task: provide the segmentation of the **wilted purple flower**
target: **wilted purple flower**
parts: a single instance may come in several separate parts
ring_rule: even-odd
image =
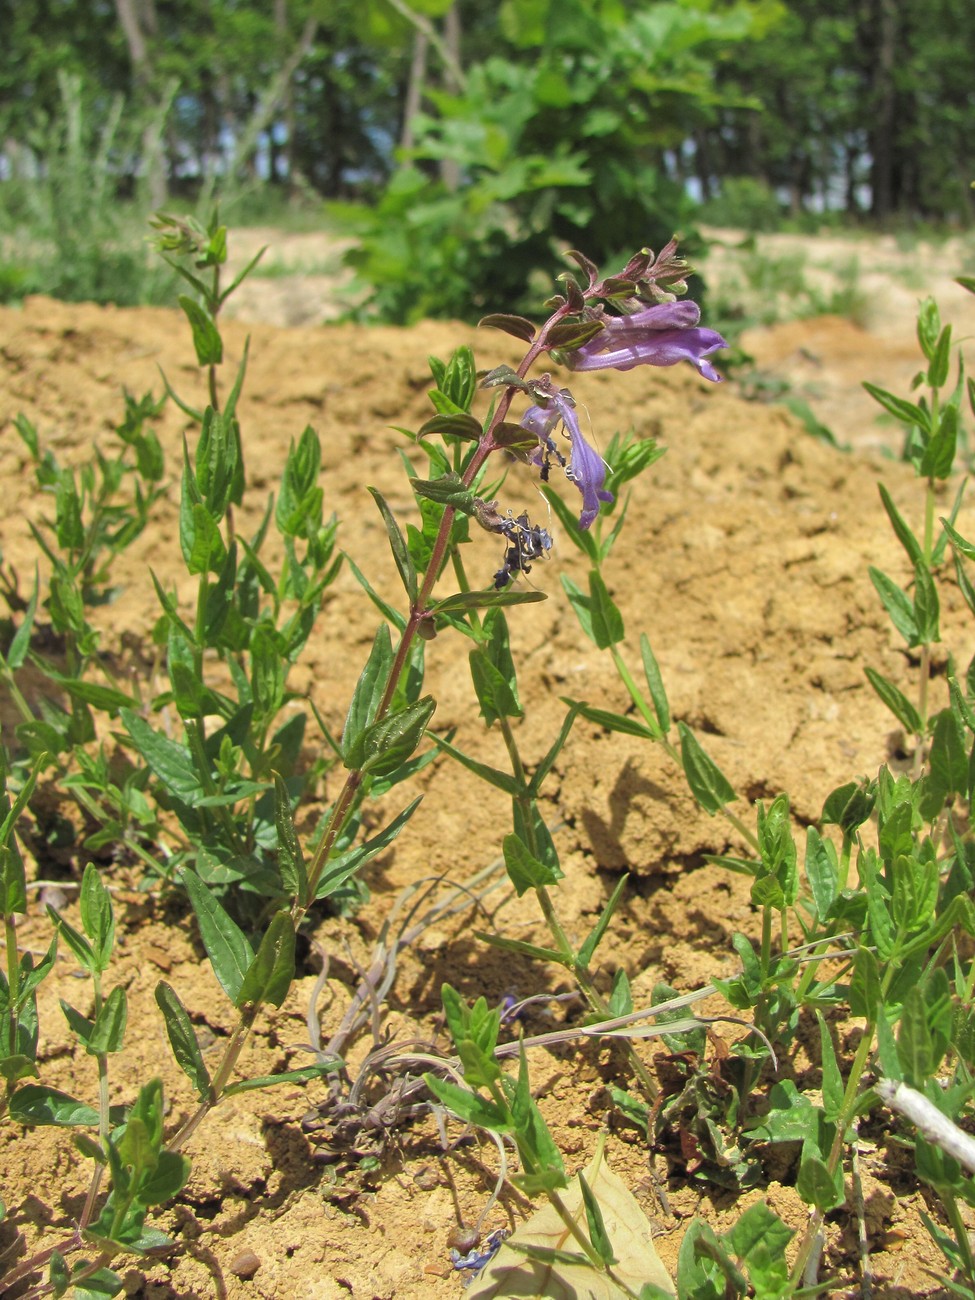
[[[550,458],[554,456],[564,470],[567,478],[576,485],[582,494],[583,504],[578,526],[588,530],[598,514],[601,503],[613,501],[613,494],[603,489],[606,467],[601,457],[586,441],[581,433],[575,409],[567,390],[562,389],[552,393],[550,406],[534,405],[526,411],[520,422],[522,427],[535,435],[539,440],[539,451],[533,459],[541,466],[545,478]],[[568,462],[559,452],[551,434],[560,421],[568,434],[571,442],[571,454]]]
[[[717,350],[728,346],[723,337],[712,329],[697,328],[701,311],[693,301],[659,303],[629,315],[603,318],[603,331],[577,349],[563,353],[565,364],[575,371],[590,371],[604,369],[629,370],[639,365],[670,366],[684,360],[690,361],[704,377],[718,383],[722,378],[705,358]]]

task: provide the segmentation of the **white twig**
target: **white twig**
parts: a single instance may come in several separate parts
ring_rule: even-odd
[[[881,1078],[875,1085],[875,1091],[891,1108],[898,1111],[912,1122],[924,1138],[957,1160],[971,1172],[975,1174],[975,1140],[961,1129],[918,1091],[903,1083]]]

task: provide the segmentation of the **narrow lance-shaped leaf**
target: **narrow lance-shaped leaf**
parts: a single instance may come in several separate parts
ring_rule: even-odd
[[[640,640],[641,654],[648,687],[661,729],[665,736],[669,731],[671,723],[669,703],[659,667],[646,634],[641,634]]]
[[[103,1003],[96,1018],[86,1049],[90,1055],[97,1055],[118,1052],[122,1047],[127,1018],[127,999],[124,987],[116,986],[111,991]]]
[[[155,991],[155,1000],[163,1015],[170,1044],[177,1063],[193,1084],[200,1100],[204,1100],[210,1093],[210,1075],[204,1060],[190,1019],[177,994],[167,982],[159,981]]]
[[[910,646],[918,645],[920,638],[913,604],[904,590],[884,573],[872,566],[868,570],[872,582],[883,604],[895,626]]]
[[[192,870],[185,869],[181,877],[197,919],[202,939],[217,979],[235,1005],[245,976],[253,961],[253,950],[245,935],[228,914],[211,891]]]
[[[547,598],[546,593],[541,591],[507,590],[486,589],[455,594],[431,605],[428,612],[432,615],[462,613],[475,609],[500,608],[530,603],[536,603]]]
[[[250,966],[245,974],[235,1001],[235,1006],[269,1003],[280,1008],[286,997],[294,977],[295,961],[295,933],[290,911],[286,908],[278,911],[272,919]]]
[[[884,485],[880,483],[879,490],[883,505],[894,529],[896,535],[906,551],[912,564],[916,564],[922,557],[922,547],[899,512],[888,491]]]
[[[370,487],[369,491],[375,500],[383,518],[393,555],[411,605],[416,603],[418,592],[417,575],[403,535],[387,502],[378,490]]]
[[[308,882],[304,856],[296,833],[290,795],[283,779],[279,773],[273,772],[275,823],[278,842],[278,865],[283,883],[288,893],[303,905],[307,903]]]
[[[607,649],[624,639],[624,626],[621,613],[611,597],[599,570],[591,570],[589,577],[590,599],[590,614],[592,622],[593,638],[598,648]]]
[[[33,590],[24,613],[23,619],[12,639],[7,654],[7,665],[14,672],[22,666],[26,658],[29,647],[38,600],[39,590],[39,572],[36,565]]]
[[[940,603],[931,570],[922,557],[915,565],[914,613],[919,640],[925,644],[940,641]]]
[[[611,919],[622,896],[629,877],[628,874],[624,874],[617,883],[596,924],[579,950],[576,959],[576,963],[582,970],[588,970],[591,960],[609,925]]]
[[[914,705],[895,684],[870,667],[865,667],[865,674],[876,692],[898,720],[910,734],[920,734],[922,727],[921,718]]]
[[[737,796],[727,779],[705,751],[693,733],[683,722],[678,722],[680,740],[682,765],[691,790],[700,806],[713,816],[727,804],[736,800]]]
[[[90,862],[85,868],[80,895],[80,910],[83,927],[91,942],[96,969],[103,972],[108,969],[114,944],[115,924],[110,894],[94,864]]]
[[[581,1170],[578,1176],[585,1210],[590,1241],[605,1265],[612,1266],[618,1262],[608,1235],[600,1207]]]
[[[178,301],[190,325],[198,362],[201,366],[218,365],[222,360],[222,342],[216,325],[208,311],[198,302],[186,295],[178,295]]]
[[[520,897],[529,890],[547,886],[555,883],[564,876],[560,869],[547,866],[534,857],[528,848],[517,835],[507,834],[503,842],[503,851],[507,873],[515,889],[516,894]]]

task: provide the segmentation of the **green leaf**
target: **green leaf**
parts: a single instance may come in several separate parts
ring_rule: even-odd
[[[210,1093],[210,1075],[202,1055],[191,1021],[176,992],[163,980],[156,985],[155,1000],[163,1015],[170,1044],[177,1063],[193,1084],[201,1101],[207,1099]]]
[[[796,1183],[796,1189],[802,1200],[824,1213],[836,1208],[843,1203],[845,1196],[843,1186],[843,1175],[841,1165],[833,1176],[819,1154],[811,1153],[802,1157]]]
[[[856,782],[849,782],[844,785],[836,788],[827,796],[820,819],[825,824],[839,825],[845,835],[852,835],[854,831],[870,817],[876,800],[876,792],[873,784],[862,785]]]
[[[915,1088],[923,1088],[940,1062],[934,1060],[932,1037],[928,1025],[928,1015],[925,996],[916,984],[908,990],[903,1003],[897,1038],[898,1057],[905,1081]]]
[[[382,623],[376,633],[368,659],[358,679],[348,710],[342,735],[343,747],[347,749],[358,739],[376,712],[386,686],[394,658],[388,626]]]
[[[665,735],[670,731],[671,719],[668,699],[658,664],[645,633],[641,633],[640,642],[642,661],[650,695],[663,734]]]
[[[295,963],[295,933],[290,911],[285,908],[275,914],[266,930],[254,959],[245,973],[239,990],[234,1001],[238,1008],[251,1004],[261,1005],[265,1002],[280,1008],[286,997],[294,977]]]
[[[229,1097],[240,1093],[287,1084],[301,1084],[320,1077],[326,1073],[342,1068],[343,1062],[337,1058],[336,1059],[289,1071],[237,1081],[223,1090],[222,1097]]]
[[[949,404],[942,408],[938,417],[938,423],[925,450],[917,470],[922,476],[944,480],[950,476],[954,462],[957,444],[959,418],[957,405]]]
[[[479,327],[497,328],[527,343],[531,343],[535,336],[536,328],[532,322],[521,316],[497,313],[493,313],[481,318],[478,322]]]
[[[876,1020],[882,1004],[882,990],[879,965],[876,955],[868,948],[862,947],[857,950],[849,991],[850,1009],[854,1016],[863,1017],[872,1022]]]
[[[816,1014],[820,1032],[822,1080],[821,1085],[824,1112],[828,1120],[833,1121],[838,1119],[842,1111],[844,1092],[843,1079],[828,1026],[821,1012],[817,1009]]]
[[[897,509],[888,491],[884,485],[880,483],[879,490],[883,504],[896,534],[901,543],[907,552],[912,565],[918,563],[922,558],[922,549],[919,543]]]
[[[600,572],[594,569],[589,575],[590,603],[589,607],[594,641],[599,649],[607,649],[623,640],[624,636],[624,626],[621,613],[611,598]]]
[[[942,518],[941,522],[945,532],[956,551],[966,558],[975,561],[975,544],[961,536],[949,520]]]
[[[608,1005],[610,1016],[614,1018],[629,1015],[633,1010],[633,1001],[629,979],[624,969],[620,966],[614,975]]]
[[[568,575],[562,574],[560,578],[571,605],[576,614],[583,631],[588,638],[595,642],[596,638],[591,610],[591,597],[586,595]]]
[[[211,891],[192,870],[185,868],[180,877],[188,895],[199,925],[201,937],[212,965],[216,977],[235,1006],[245,977],[254,959],[253,950],[245,935],[224,909]]]
[[[495,1102],[488,1100],[469,1090],[458,1085],[430,1074],[425,1074],[424,1079],[429,1089],[438,1101],[464,1122],[498,1133],[510,1132],[512,1127],[507,1115]]]
[[[154,774],[171,794],[183,802],[192,805],[203,796],[203,788],[193,766],[189,750],[156,731],[137,714],[127,709],[121,709],[120,717],[136,749]]]
[[[55,509],[57,542],[62,551],[80,551],[85,543],[85,532],[82,520],[81,502],[73,474],[69,469],[59,473],[55,488]]]
[[[763,1201],[759,1201],[743,1212],[725,1239],[733,1254],[745,1263],[755,1295],[771,1298],[786,1294],[789,1272],[786,1249],[794,1233]]]
[[[274,803],[277,840],[278,866],[285,889],[303,905],[307,905],[308,880],[304,857],[296,832],[290,794],[280,773],[274,772]]]
[[[391,711],[383,718],[367,727],[351,744],[343,760],[347,769],[380,776],[390,774],[414,753],[436,708],[436,701],[428,695],[396,711]]]
[[[469,515],[475,512],[475,494],[462,481],[458,474],[452,472],[437,479],[429,480],[411,479],[410,485],[418,496],[432,501],[445,507],[451,507]],[[478,436],[480,435],[480,428],[478,424]]]
[[[122,1048],[127,1019],[127,1000],[125,988],[117,985],[107,996],[96,1017],[92,1031],[86,1047],[87,1052],[92,1055],[99,1055],[117,1052]]]
[[[951,325],[946,325],[941,330],[931,356],[927,374],[928,385],[933,388],[941,388],[946,382],[948,377],[951,349]]]
[[[83,1282],[75,1283],[73,1291],[73,1300],[110,1300],[121,1292],[124,1287],[123,1281],[118,1275],[108,1268],[102,1268],[93,1273],[86,1275]]]
[[[909,734],[919,735],[922,729],[921,718],[914,706],[895,684],[870,667],[866,667],[864,671],[874,690]]]
[[[219,365],[223,358],[221,338],[216,325],[211,315],[200,303],[186,295],[178,295],[178,301],[190,324],[198,362],[202,366]]]
[[[58,1000],[69,1027],[81,1044],[87,1048],[90,1041],[94,1026],[93,1021],[86,1017],[62,998]]]
[[[97,1110],[59,1090],[39,1085],[28,1084],[17,1089],[10,1098],[9,1109],[10,1118],[16,1123],[32,1126],[45,1126],[52,1125],[68,1127],[82,1126],[95,1127],[100,1122]]]
[[[471,675],[481,714],[488,726],[502,718],[523,716],[517,696],[514,678],[508,676],[492,661],[487,648],[477,647],[469,653],[469,662]]]
[[[547,598],[546,593],[539,591],[509,590],[491,589],[459,593],[432,604],[428,612],[432,615],[464,613],[476,609],[491,609],[538,602]]]
[[[419,796],[404,809],[378,834],[352,850],[328,861],[316,888],[315,900],[321,900],[330,896],[360,867],[384,850],[397,837],[420,803],[423,796]]]
[[[940,606],[934,579],[929,567],[922,557],[915,566],[914,615],[917,628],[917,634],[921,643],[932,643],[940,640],[939,620]]]
[[[511,1108],[516,1142],[525,1172],[517,1180],[517,1184],[527,1195],[558,1189],[568,1184],[560,1151],[551,1134],[532,1095],[525,1047],[522,1041],[520,1048],[518,1081],[511,1099]]]
[[[28,653],[38,601],[39,589],[39,573],[36,564],[33,590],[29,601],[24,612],[24,616],[11,641],[6,656],[7,665],[11,671],[15,671],[22,667]]]
[[[411,605],[415,605],[418,593],[417,575],[402,533],[385,499],[377,489],[369,487],[369,490],[381,512],[395,561]]]
[[[681,745],[681,760],[688,783],[696,800],[706,812],[713,816],[727,804],[736,801],[737,795],[721,771],[705,751],[689,728],[682,722],[677,722]]]
[[[872,384],[864,381],[863,386],[867,392],[891,414],[901,422],[910,427],[917,426],[926,432],[928,428],[928,418],[920,407]]]
[[[138,1200],[143,1206],[160,1205],[171,1199],[183,1188],[189,1176],[191,1165],[189,1158],[170,1150],[162,1150],[158,1154],[154,1168],[138,1183]]]
[[[883,604],[896,628],[911,647],[919,644],[920,638],[913,603],[902,588],[886,575],[871,565],[868,571],[872,582]]]
[[[558,735],[543,758],[537,765],[529,784],[528,793],[532,799],[538,799],[544,781],[562,750],[568,738],[575,719],[578,715],[578,708],[574,705],[569,708]]]
[[[103,972],[108,969],[114,944],[115,924],[110,894],[94,864],[89,862],[84,871],[80,895],[80,909],[82,924],[91,944],[96,970]]]
[[[625,873],[618,881],[597,922],[579,950],[576,957],[576,965],[583,970],[588,970],[592,958],[604,935],[621,898],[629,877]]]
[[[131,696],[113,687],[66,676],[52,669],[46,669],[46,676],[64,688],[73,699],[89,705],[114,717],[120,708],[137,706],[138,702]]]
[[[608,1235],[600,1207],[587,1182],[582,1171],[578,1175],[585,1211],[590,1241],[605,1265],[612,1266],[618,1262]]]
[[[417,440],[421,439],[432,434],[478,442],[484,432],[479,421],[469,414],[462,412],[452,412],[435,416],[425,422],[417,432]],[[419,485],[415,481],[414,488],[421,495],[430,495],[423,490],[428,484]],[[469,501],[472,497],[470,490],[462,487],[463,496]],[[460,483],[460,476],[453,474],[449,476]],[[439,496],[431,496],[431,500],[442,500]],[[444,504],[459,504],[454,501],[445,501]]]
[[[564,876],[560,868],[547,866],[534,857],[520,838],[514,834],[507,834],[503,841],[503,851],[506,869],[516,893],[520,897],[530,889],[535,889],[554,884]]]
[[[545,499],[558,519],[565,534],[574,545],[587,556],[592,565],[599,563],[599,547],[591,530],[579,528],[578,516],[564,499],[548,484],[541,489]]]
[[[90,972],[97,970],[94,952],[88,940],[63,917],[48,904],[46,909],[59,934],[63,938],[84,968]]]
[[[401,632],[405,629],[407,620],[405,616],[394,608],[376,592],[350,556],[346,557],[348,565],[357,581],[383,616],[395,627]]]
[[[439,749],[445,752],[479,777],[515,798],[524,793],[522,786],[510,775],[472,758],[441,737],[432,734],[431,738]]]
[[[660,733],[656,732],[644,721],[591,706],[582,702],[573,700],[569,697],[561,697],[564,703],[574,710],[575,714],[583,717],[608,731],[637,737],[648,740],[660,739]]]
[[[480,931],[474,931],[474,937],[480,941],[499,949],[544,962],[553,962],[560,965],[565,965],[565,956],[557,950],[544,948],[524,941],[509,939],[502,936]]]
[[[955,795],[967,798],[969,783],[969,765],[964,736],[951,709],[944,709],[936,716],[928,756],[929,773],[925,781],[924,796],[920,805],[921,815],[931,822],[939,814],[946,801]]]
[[[822,924],[825,920],[838,894],[838,867],[832,845],[825,841],[814,826],[808,826],[807,831],[806,849],[804,867],[816,907],[817,918]]]

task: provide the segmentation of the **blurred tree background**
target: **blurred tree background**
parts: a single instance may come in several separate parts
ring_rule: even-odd
[[[975,56],[965,42],[971,0],[481,0],[0,0],[0,299],[40,290],[75,298],[147,301],[162,292],[141,244],[145,215],[158,206],[203,207],[219,196],[233,220],[274,220],[300,209],[356,236],[350,259],[371,289],[366,312],[401,322],[432,314],[468,317],[518,302],[534,274],[558,268],[558,249],[581,244],[596,260],[611,260],[680,231],[691,240],[698,219],[765,229],[783,221],[972,222],[970,141],[975,138]]]

